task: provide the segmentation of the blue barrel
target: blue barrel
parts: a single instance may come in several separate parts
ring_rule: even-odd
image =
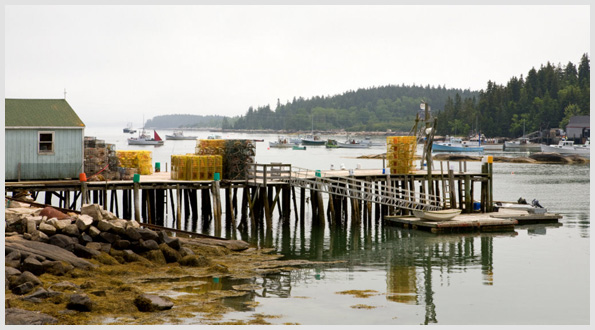
[[[215,174],[214,172],[214,181],[220,181],[220,173],[216,172]]]
[[[474,202],[473,205],[473,210],[475,211],[479,211],[481,208],[481,203],[479,202]]]
[[[133,177],[133,182],[135,183],[139,183],[140,181],[140,174],[134,174]]]

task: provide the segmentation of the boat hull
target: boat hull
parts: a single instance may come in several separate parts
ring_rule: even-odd
[[[550,152],[562,154],[574,154],[578,155],[589,156],[590,154],[590,148],[580,147],[575,146],[573,147],[560,147],[556,145],[541,145],[541,151],[544,152]]]
[[[178,136],[166,135],[166,140],[195,140],[198,138],[195,136],[181,136],[183,137]]]
[[[132,139],[128,139],[128,144],[131,145],[163,145],[164,143],[164,141],[163,140],[157,141],[159,140],[152,140]]]
[[[433,144],[432,147],[432,151],[437,152],[483,152],[485,148],[481,147],[477,147],[459,146],[452,146],[437,144]]]
[[[304,145],[309,145],[314,146],[318,145],[320,146],[325,145],[326,141],[320,140],[314,140],[302,139],[301,143]]]
[[[439,221],[444,221],[451,220],[455,217],[460,214],[462,210],[458,209],[445,209],[447,210],[429,211],[413,210],[413,215],[421,219]]]

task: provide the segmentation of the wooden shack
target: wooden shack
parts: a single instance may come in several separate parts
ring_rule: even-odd
[[[73,179],[78,177],[83,171],[84,150],[83,145],[85,125],[65,99],[5,99],[5,181],[60,179]]]

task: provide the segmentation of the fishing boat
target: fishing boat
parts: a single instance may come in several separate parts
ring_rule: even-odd
[[[132,124],[130,121],[125,128],[123,130],[124,133],[129,133],[131,134],[136,133],[136,130],[132,128]]]
[[[463,211],[460,209],[446,209],[444,210],[429,211],[419,210],[414,210],[412,211],[415,217],[426,220],[443,221],[451,220]]]
[[[292,148],[296,144],[290,143],[288,139],[283,137],[279,137],[277,141],[269,141],[269,147],[272,148]]]
[[[325,145],[326,141],[321,139],[320,136],[316,135],[307,135],[305,138],[301,139],[301,143],[304,145]]]
[[[325,144],[327,148],[350,148],[365,149],[370,148],[370,144],[356,142],[355,140],[343,142],[343,143],[332,139],[328,139]]]
[[[483,134],[480,138],[476,135],[467,140],[462,141],[463,145],[466,145],[472,147],[482,147],[486,150],[497,151],[502,151],[504,148],[504,144],[499,142],[497,139],[492,138],[488,139]]]
[[[563,140],[558,141],[560,142],[556,145],[541,145],[541,152],[554,152],[562,154],[575,154],[590,157],[590,139],[587,139],[586,143],[582,145],[575,145],[573,141]]]
[[[434,142],[432,145],[432,151],[437,152],[483,152],[484,148],[481,146],[472,146],[467,144],[463,144],[462,138],[450,137],[447,141],[438,143]]]
[[[306,150],[306,146],[293,145],[292,149],[295,150]]]
[[[533,143],[529,138],[523,137],[521,137],[514,140],[504,142],[504,150],[511,151],[539,151],[541,148],[541,144],[537,143]]]
[[[138,134],[140,135],[136,138],[129,138],[128,140],[128,144],[131,145],[155,145],[159,146],[164,144],[164,142],[157,133],[158,132],[154,131],[153,137],[146,133],[144,129]]]
[[[363,142],[362,140],[360,143],[366,143],[371,146],[382,146],[386,147],[386,141],[382,142],[375,141],[373,140],[369,137],[365,137]]]
[[[166,135],[166,140],[196,140],[197,138],[197,136],[185,136],[183,132],[184,131],[174,131],[172,135]]]
[[[219,135],[212,134],[208,136],[207,139],[222,139],[222,137],[223,136]]]

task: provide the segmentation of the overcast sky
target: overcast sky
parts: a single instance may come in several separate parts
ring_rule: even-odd
[[[361,88],[393,84],[442,86],[476,90],[485,89],[488,80],[505,85],[512,76],[518,77],[548,62],[565,66],[569,61],[578,64],[582,55],[590,52],[590,7],[586,6],[289,6],[5,6],[5,98],[63,98],[66,89],[66,98],[87,126],[124,126],[129,121],[139,128],[144,120],[161,114],[244,115],[249,108],[291,101],[295,97],[329,96]]]

